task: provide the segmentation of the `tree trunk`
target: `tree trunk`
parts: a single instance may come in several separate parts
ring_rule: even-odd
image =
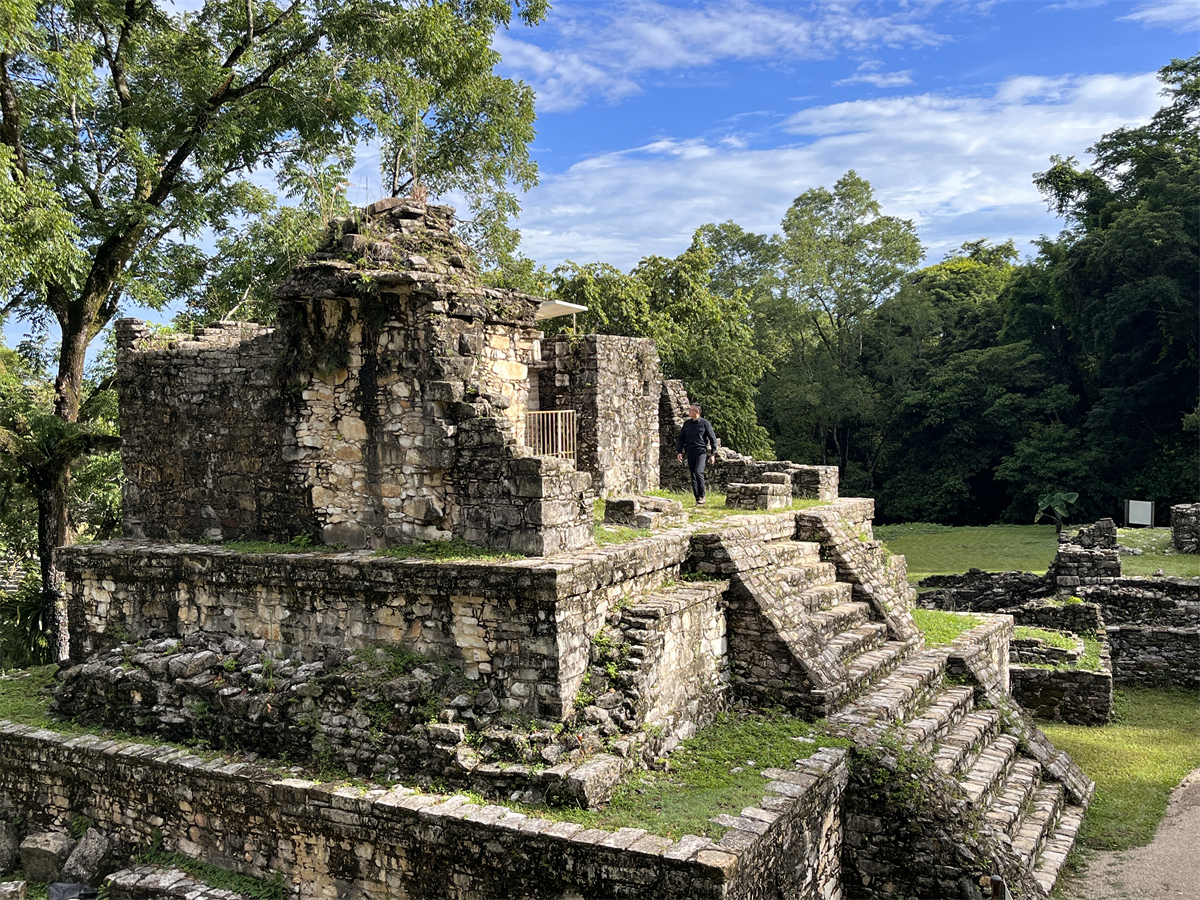
[[[56,564],[60,519],[66,511],[58,503],[60,479],[53,479],[38,485],[36,491],[38,511],[38,547],[42,584],[42,600],[40,616],[40,628],[47,636],[52,660],[58,662],[69,656],[69,638],[65,597],[62,590],[62,576]]]

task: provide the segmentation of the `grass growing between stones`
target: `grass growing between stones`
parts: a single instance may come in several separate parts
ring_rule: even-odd
[[[738,815],[744,808],[761,804],[767,782],[760,771],[767,768],[788,769],[823,746],[849,746],[846,741],[821,735],[815,726],[780,712],[739,712],[722,713],[714,723],[681,744],[669,758],[669,771],[634,772],[617,788],[609,805],[601,810],[541,808],[526,810],[541,817],[609,830],[625,827],[638,827],[675,840],[687,833],[719,838],[727,829],[708,820],[721,813]]]
[[[482,560],[491,561],[511,561],[525,558],[518,554],[481,547],[471,544],[460,537],[456,537],[449,540],[424,542],[423,544],[399,546],[376,551],[375,555],[389,558],[423,560],[442,562]]]
[[[984,620],[974,615],[916,608],[912,612],[914,623],[924,633],[928,647],[949,645],[960,635],[982,623]]]
[[[1169,795],[1189,772],[1200,765],[1200,694],[1176,689],[1124,688],[1114,692],[1114,722],[1102,727],[1038,723],[1057,748],[1065,750],[1096,784],[1096,793],[1082,825],[1078,846],[1085,850],[1127,850],[1150,843],[1166,809]]]
[[[271,879],[262,879],[236,873],[205,862],[193,859],[182,854],[150,849],[137,855],[136,862],[142,865],[151,865],[180,870],[211,887],[232,892],[254,900],[283,900],[287,895],[282,873],[278,873]]]

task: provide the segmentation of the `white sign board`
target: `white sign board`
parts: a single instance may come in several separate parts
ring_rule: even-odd
[[[1125,513],[1126,525],[1139,525],[1153,527],[1154,523],[1154,503],[1150,501],[1144,501],[1126,500],[1125,505]]]

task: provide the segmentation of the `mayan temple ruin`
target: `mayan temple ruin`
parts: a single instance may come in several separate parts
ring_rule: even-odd
[[[229,322],[166,339],[132,318],[117,323],[125,537],[63,549],[72,661],[61,670],[53,708],[62,718],[156,739],[115,741],[0,723],[0,810],[48,833],[82,818],[125,847],[157,846],[236,872],[280,883],[295,898],[792,898],[985,897],[994,875],[1018,898],[1047,898],[1075,837],[1094,787],[1067,755],[1055,749],[1010,694],[1011,615],[977,613],[982,622],[946,647],[928,648],[914,622],[905,562],[872,537],[873,500],[838,496],[838,469],[730,457],[712,472],[736,511],[700,522],[653,491],[680,483],[673,442],[688,405],[681,384],[664,380],[652,341],[600,335],[545,335],[541,321],[562,311],[536,297],[484,286],[447,207],[389,198],[330,224],[324,243],[280,285],[275,328]],[[561,820],[553,809],[602,809],[625,778],[671,765],[672,752],[725,711],[782,709],[841,739],[782,768],[762,768],[758,803],[710,812],[719,837],[660,835],[655,818],[611,831]],[[178,896],[137,871],[112,880],[110,898]],[[594,541],[598,503],[633,536],[611,544]],[[488,550],[465,559],[405,554],[441,542]],[[192,752],[194,743],[240,754],[237,762]]]

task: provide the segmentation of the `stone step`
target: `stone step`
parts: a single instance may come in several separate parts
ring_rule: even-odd
[[[806,613],[814,614],[830,610],[852,602],[853,586],[849,582],[830,581],[810,587],[803,591],[797,600]],[[829,568],[831,578],[837,573],[831,563]]]
[[[777,595],[796,606],[798,612],[808,612],[815,611],[810,608],[807,600],[803,599],[808,592],[815,591],[819,594],[839,591],[835,586],[836,569],[831,563],[816,561],[800,565],[785,565],[769,570],[772,586]],[[752,574],[757,575],[764,570],[757,570]]]
[[[917,751],[925,753],[931,752],[934,745],[969,713],[974,709],[974,689],[966,685],[944,688],[927,707],[922,710],[920,715],[908,722],[903,739],[905,745]]]
[[[891,641],[878,650],[868,652],[854,659],[848,667],[851,682],[857,679],[859,683],[867,685],[849,705],[830,717],[831,724],[852,727],[888,724],[903,720],[928,700],[929,694],[940,682],[945,670],[946,656],[940,653],[924,653],[912,658],[912,643]],[[879,683],[872,689],[868,686],[874,681]]]
[[[824,611],[809,614],[807,618],[811,627],[826,640],[831,640],[843,633],[868,623],[870,619],[870,608],[868,604],[859,602],[841,604]]]
[[[755,550],[761,555],[765,556],[774,565],[780,566],[791,565],[804,565],[820,561],[820,545],[814,542],[797,541],[789,539],[762,542]]]
[[[1064,803],[1064,792],[1061,784],[1052,782],[1043,785],[1035,793],[1032,799],[1032,807],[1020,823],[1012,839],[1013,850],[1032,866],[1055,831],[1061,809]]]
[[[1003,790],[994,800],[985,814],[987,819],[1011,838],[1015,826],[1021,819],[1023,812],[1041,783],[1041,765],[1034,760],[1021,758],[1017,760],[1012,767]]]
[[[1034,871],[1034,878],[1047,895],[1052,891],[1059,872],[1076,840],[1085,812],[1084,808],[1068,804],[1061,812],[1058,823],[1054,831],[1046,841]]]
[[[827,648],[840,659],[844,661],[881,647],[886,643],[888,634],[886,624],[882,622],[869,622],[857,627],[841,632],[827,642]]]
[[[1000,715],[996,709],[975,710],[964,716],[961,722],[948,732],[940,742],[934,757],[934,766],[947,775],[957,777],[968,770],[986,746],[998,733]]]
[[[1017,756],[1018,746],[1017,738],[1008,734],[1001,734],[987,745],[961,780],[962,787],[968,798],[974,805],[982,807],[987,805],[1002,789]]]

